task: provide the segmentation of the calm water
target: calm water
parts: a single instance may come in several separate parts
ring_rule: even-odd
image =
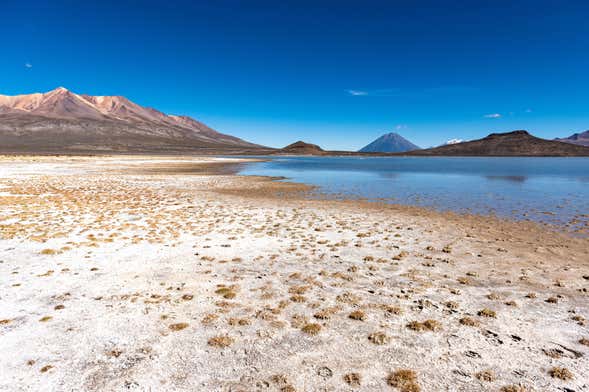
[[[442,210],[488,214],[519,219],[527,219],[564,226],[570,229],[589,228],[589,158],[463,158],[377,157],[373,158],[353,157],[271,157],[269,161],[244,165],[239,174],[247,175],[284,176],[290,181],[319,185],[318,193],[344,196],[350,198],[384,199],[388,202],[431,207]]]

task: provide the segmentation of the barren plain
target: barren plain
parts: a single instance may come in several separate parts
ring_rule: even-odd
[[[549,231],[530,224],[376,203],[306,199],[306,186],[271,181],[267,178],[234,176],[230,169],[240,159],[137,157],[4,157],[0,159],[0,385],[2,391],[394,391],[589,391],[589,240]]]

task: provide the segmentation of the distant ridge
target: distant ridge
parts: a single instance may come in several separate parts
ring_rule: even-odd
[[[383,135],[361,149],[360,148],[359,152],[404,152],[408,151],[417,150],[421,148],[406,139],[400,135],[393,132]]]
[[[57,153],[92,152],[180,152],[211,150],[231,150],[256,149],[262,147],[232,136],[218,132],[202,123],[187,116],[167,115],[155,109],[141,106],[121,96],[93,96],[76,94],[63,87],[45,93],[11,96],[0,95],[0,152],[53,152]]]
[[[433,156],[589,156],[589,147],[538,138],[531,135],[526,130],[519,130],[505,133],[493,133],[482,139],[448,145],[427,149],[408,152],[407,155]]]
[[[566,138],[558,138],[554,140],[558,141],[563,142],[580,145],[589,147],[589,130],[584,132],[578,133],[576,133]]]

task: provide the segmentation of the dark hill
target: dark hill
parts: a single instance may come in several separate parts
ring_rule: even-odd
[[[494,133],[482,139],[465,142],[433,148],[409,152],[405,155],[434,156],[589,156],[589,147],[538,138],[531,135],[526,131],[521,130],[505,133]]]
[[[306,155],[322,155],[326,153],[322,148],[317,145],[308,143],[302,141],[298,141],[291,144],[277,151],[278,154],[285,154]]]

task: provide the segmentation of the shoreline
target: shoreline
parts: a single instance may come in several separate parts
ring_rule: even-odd
[[[40,159],[14,162],[0,159],[0,272],[1,276],[0,344],[5,354],[0,360],[0,390],[81,389],[90,391],[130,389],[174,391],[204,390],[219,391],[242,390],[295,391],[320,390],[391,390],[386,375],[398,368],[413,370],[420,390],[487,391],[515,385],[538,389],[582,388],[584,371],[589,367],[589,347],[579,342],[589,338],[589,240],[553,233],[538,226],[373,202],[305,199],[309,186],[262,177],[236,176],[219,167],[240,162],[236,160],[211,161],[210,157],[179,160],[114,159]],[[574,378],[563,382],[549,374],[556,366],[568,368]],[[195,165],[203,165],[195,174],[185,169]]]

